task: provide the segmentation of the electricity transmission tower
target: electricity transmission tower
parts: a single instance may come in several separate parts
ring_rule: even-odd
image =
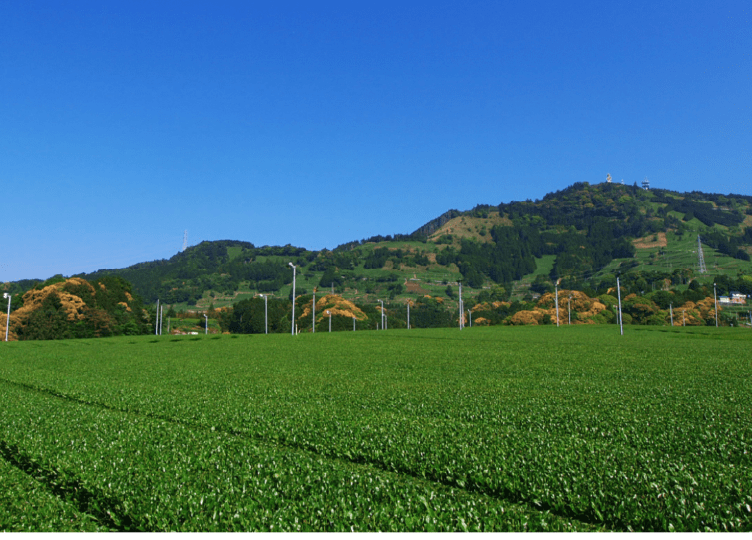
[[[700,235],[698,233],[698,254],[699,268],[699,272],[702,274],[707,272],[704,259],[702,248]]]
[[[182,250],[180,250],[184,252],[187,248],[188,236],[188,231],[186,230],[185,229],[184,234]]]

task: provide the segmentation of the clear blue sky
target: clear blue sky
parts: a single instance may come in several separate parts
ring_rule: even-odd
[[[448,209],[538,198],[578,181],[603,182],[607,173],[630,184],[648,177],[654,187],[752,195],[752,9],[747,1],[605,2],[413,1],[313,2],[0,0],[0,181],[4,227],[0,239],[0,281],[67,275],[170,257],[180,250],[185,228],[191,245],[203,240],[238,239],[261,245],[294,245],[318,250],[378,234],[409,233]]]

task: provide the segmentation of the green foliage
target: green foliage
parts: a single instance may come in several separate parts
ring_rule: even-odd
[[[723,225],[727,227],[737,225],[743,221],[744,217],[741,212],[734,210],[720,210],[714,206],[712,202],[702,201],[701,198],[709,198],[714,200],[715,196],[696,193],[687,194],[683,199],[678,199],[674,197],[668,196],[663,191],[657,191],[656,201],[663,202],[667,204],[663,211],[676,211],[684,213],[686,222],[695,217],[702,222],[705,226],[711,227],[715,224]]]
[[[128,282],[117,276],[106,276],[89,283],[72,280],[60,281],[55,277],[51,284],[64,283],[59,292],[77,296],[84,302],[75,319],[71,319],[68,313],[62,304],[58,290],[51,291],[37,308],[32,311],[16,328],[19,340],[46,340],[148,334],[151,330],[149,320],[144,315],[142,302],[139,296],[132,292],[132,287]]]
[[[150,303],[159,299],[166,304],[185,303],[194,304],[200,299],[205,291],[211,289],[226,294],[237,291],[243,281],[262,292],[276,291],[292,281],[292,272],[287,263],[291,262],[302,267],[309,263],[307,259],[313,252],[291,246],[257,247],[248,242],[222,240],[214,242],[206,242],[193,246],[169,259],[138,264],[122,270],[103,270],[83,276],[90,280],[109,275],[119,275],[133,284],[134,289]]]
[[[10,307],[11,313],[24,306],[22,293],[18,293],[11,295]],[[7,313],[7,302],[5,306],[6,311]],[[2,309],[0,309],[0,312],[2,312]]]
[[[477,301],[480,303],[484,302],[509,301],[509,293],[504,287],[496,286],[489,289],[485,289],[480,292],[477,297]]]
[[[18,459],[15,449],[0,441],[0,497],[0,532],[29,532],[106,531],[110,529],[97,522],[96,518],[82,511],[75,505],[56,495],[54,487],[50,485],[45,477],[37,474],[35,468],[29,467],[29,463]]]
[[[290,300],[271,297],[266,300],[266,316],[265,312],[265,300],[261,297],[256,297],[251,299],[243,300],[235,304],[232,310],[228,312],[226,318],[223,317],[223,326],[232,333],[247,334],[262,334],[266,332],[265,321],[268,321],[268,333],[289,333],[291,329],[289,316],[291,308]]]
[[[32,312],[25,325],[18,328],[17,332],[20,340],[39,340],[62,339],[77,337],[77,333],[82,330],[82,325],[78,323],[69,324],[65,310],[63,310],[59,296],[56,292],[52,292],[43,302],[39,309]]]
[[[56,274],[56,275],[50,278],[43,282],[36,284],[34,288],[38,290],[41,290],[50,285],[66,281],[66,278],[60,274]]]
[[[382,268],[388,259],[389,255],[387,248],[377,248],[370,252],[370,254],[365,258],[364,263],[364,269],[378,269]]]
[[[744,472],[750,467],[749,408],[749,330],[634,328],[622,336],[612,327],[547,327],[369,332],[284,336],[107,340],[8,345],[0,371],[0,437],[7,461],[36,479],[43,496],[54,496],[93,518],[87,523],[71,521],[71,529],[94,527],[138,531],[316,530],[320,531],[527,530],[752,531],[752,478]],[[40,525],[65,511],[44,506],[37,530],[61,530]],[[25,484],[8,499],[29,500]]]
[[[434,328],[454,326],[456,319],[456,315],[448,310],[434,298],[426,298],[422,297],[417,299],[413,308],[411,308],[411,326],[415,328]]]
[[[431,263],[425,252],[420,252],[414,256],[413,261],[414,265],[423,266],[427,266]]]
[[[334,286],[339,287],[343,284],[343,279],[341,274],[335,266],[329,266],[322,276],[318,284],[319,287],[328,288]]]
[[[539,274],[535,278],[530,287],[530,290],[539,294],[543,294],[554,291],[554,287],[551,281],[544,276]]]

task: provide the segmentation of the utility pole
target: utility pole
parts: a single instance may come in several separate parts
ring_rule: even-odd
[[[159,335],[162,335],[163,325],[163,306],[164,305],[160,306],[160,320],[159,331]]]
[[[326,312],[328,314],[329,318],[329,333],[331,333],[331,313],[328,309]]]
[[[623,335],[623,327],[622,310],[621,305],[620,286],[619,279],[617,276],[617,289],[618,297],[619,313],[620,335]]]
[[[559,316],[558,295],[558,282],[555,286],[555,300],[556,318],[556,322],[558,328],[559,326]],[[617,280],[617,285],[618,283],[618,278]]]
[[[571,291],[568,298],[568,325],[571,325],[571,297],[572,299]]]
[[[381,304],[381,330],[384,330],[384,311],[383,300],[378,300]]]
[[[205,321],[205,335],[209,334],[208,333],[208,317],[205,313],[204,315]]]
[[[355,333],[356,329],[356,317],[353,316],[353,330]]]
[[[156,312],[155,319],[156,317],[155,328],[155,335],[158,335],[159,323],[159,298],[157,301]]]
[[[464,327],[464,312],[462,296],[462,284],[460,280],[459,282],[459,327],[461,331]]]
[[[674,322],[673,324],[673,319],[672,304],[670,304],[670,313],[671,325],[673,328]]]
[[[268,295],[260,295],[264,298],[265,308],[264,313],[265,311],[265,334],[268,334],[268,329],[267,300]]]
[[[11,299],[12,295],[4,292],[3,297],[8,299],[7,310],[6,328],[5,339],[6,343],[8,340],[9,324],[9,320],[11,305]]]
[[[316,292],[316,287],[314,287],[313,292],[313,300],[312,311],[313,315],[312,324],[312,333],[315,333],[315,319],[316,299],[315,300]]]
[[[407,307],[407,328],[409,331],[410,327],[410,302],[408,298]]]
[[[295,333],[295,326],[296,328],[295,319],[295,300],[296,278],[296,266],[292,262],[288,262],[289,266],[293,268],[293,279],[292,302],[292,314],[291,329],[291,333],[294,337]]]
[[[715,317],[716,329],[718,326],[718,313],[717,298],[716,287],[716,283],[714,283],[714,293]]]

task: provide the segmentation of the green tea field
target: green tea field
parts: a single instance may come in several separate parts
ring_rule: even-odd
[[[284,335],[155,336],[0,343],[0,531],[752,531],[752,330],[741,328],[628,327],[621,337],[615,325],[370,331]]]

